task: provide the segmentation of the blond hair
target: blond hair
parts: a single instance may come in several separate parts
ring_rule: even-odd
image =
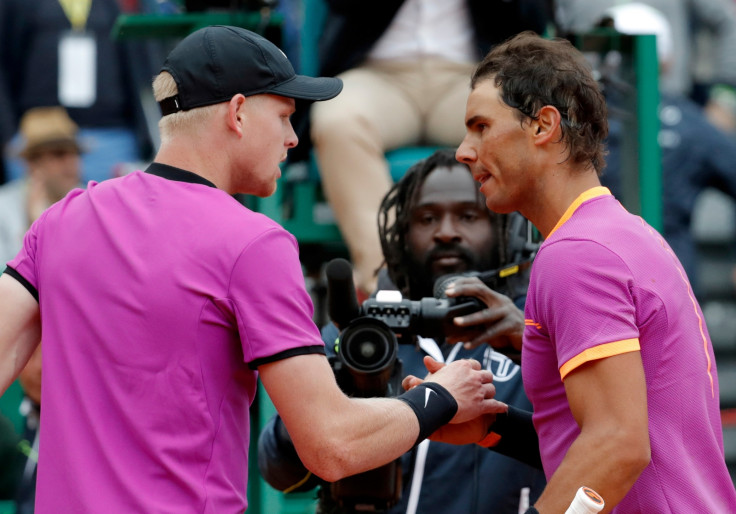
[[[159,121],[158,125],[162,142],[166,141],[178,133],[187,132],[191,130],[207,120],[217,108],[219,104],[215,104],[207,106],[195,108],[189,110],[176,112],[162,117]],[[170,73],[163,71],[156,76],[153,82],[153,92],[155,100],[158,102],[178,94],[178,87],[173,77]]]

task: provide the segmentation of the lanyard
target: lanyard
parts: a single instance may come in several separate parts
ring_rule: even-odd
[[[91,7],[92,0],[58,0],[64,11],[74,30],[83,30],[87,21]]]

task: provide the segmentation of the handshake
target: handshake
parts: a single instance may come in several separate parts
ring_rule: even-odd
[[[423,379],[412,375],[405,376],[401,385],[407,392],[401,397],[417,396],[424,397],[423,412],[412,405],[420,422],[420,433],[418,442],[425,438],[436,441],[459,445],[480,442],[486,437],[498,414],[508,412],[508,405],[494,399],[495,387],[492,382],[493,378],[491,371],[482,368],[477,360],[460,360],[447,364],[441,363],[426,355],[423,362],[430,374]],[[435,389],[434,384],[442,386],[455,402],[457,406],[455,414],[443,424],[426,416]],[[423,427],[423,422],[432,425]],[[422,390],[418,395],[413,391]]]

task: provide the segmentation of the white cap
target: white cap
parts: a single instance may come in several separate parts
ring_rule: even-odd
[[[611,17],[615,29],[622,34],[639,35],[652,34],[656,36],[657,55],[661,64],[671,61],[673,50],[673,41],[670,23],[660,11],[648,5],[638,2],[631,2],[607,9],[603,15]]]

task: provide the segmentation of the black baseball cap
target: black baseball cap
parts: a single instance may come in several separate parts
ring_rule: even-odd
[[[273,94],[296,99],[312,101],[328,100],[338,95],[342,89],[342,81],[338,78],[298,76],[285,54],[275,45],[260,35],[240,27],[215,25],[197,30],[181,40],[168,56],[161,70],[172,74],[178,88],[178,95],[159,101],[163,116],[177,112],[228,101],[238,93],[248,96],[260,94]]]

